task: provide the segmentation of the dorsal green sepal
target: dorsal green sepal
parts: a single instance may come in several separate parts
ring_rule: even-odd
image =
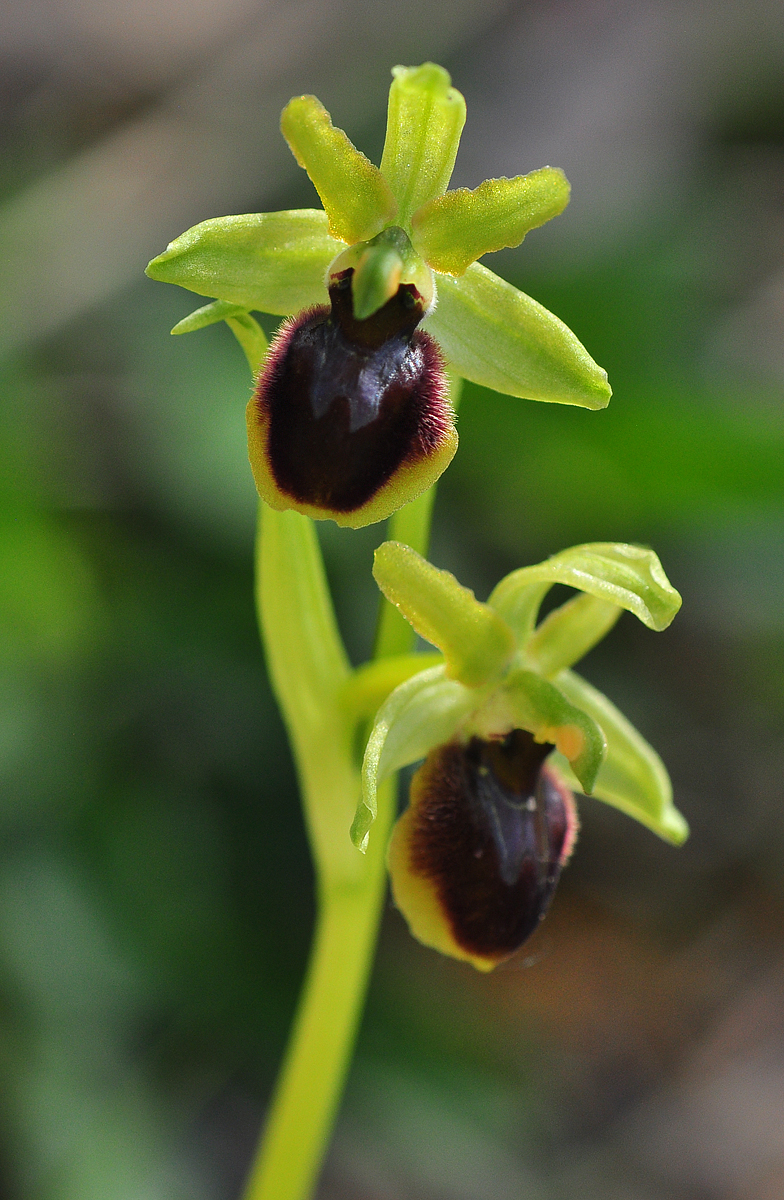
[[[446,191],[452,173],[466,114],[464,97],[451,84],[450,76],[442,67],[429,62],[413,68],[398,66],[393,69],[393,82],[390,88],[386,137],[381,164],[381,170],[398,202],[398,221],[405,227],[418,207]]]
[[[512,632],[503,620],[487,605],[477,601],[472,591],[462,586],[451,573],[434,567],[409,547],[397,542],[385,542],[376,550],[373,572],[376,582],[388,600],[398,608],[418,633],[440,649],[445,656],[447,675],[470,687],[477,687],[501,676],[511,660],[515,647]]]
[[[570,548],[537,565],[519,569],[506,576],[493,591],[488,601],[511,626],[522,642],[531,634],[542,598],[554,583],[566,584],[631,612],[650,628],[661,632],[670,624],[681,605],[681,597],[669,581],[655,552],[647,548],[623,543],[590,543]]]

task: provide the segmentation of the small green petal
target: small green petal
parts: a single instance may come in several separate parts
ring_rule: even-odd
[[[423,757],[435,746],[451,740],[460,724],[476,704],[476,693],[447,678],[443,664],[424,671],[403,683],[390,695],[379,711],[367,744],[362,771],[362,795],[351,830],[352,841],[361,851],[366,849],[369,829],[377,815],[377,788],[390,773]]]
[[[607,753],[594,785],[593,795],[626,813],[666,840],[676,845],[682,844],[688,836],[688,824],[672,803],[672,788],[668,774],[659,756],[631,724],[607,698],[573,671],[563,671],[556,679],[557,686],[573,703],[591,714],[600,725],[607,739]]]
[[[443,274],[438,275],[438,305],[422,326],[435,336],[454,371],[473,382],[513,396],[598,409],[606,406],[612,393],[606,375],[562,321],[532,299],[476,262],[458,280]]]
[[[191,313],[176,324],[170,331],[172,335],[179,335],[196,331],[227,319],[248,312],[244,306],[218,300],[203,306]]]
[[[393,82],[390,88],[386,137],[380,169],[391,186],[399,207],[398,222],[405,226],[418,208],[446,190],[452,173],[466,114],[464,97],[451,84],[449,73],[436,64],[428,62],[412,69],[400,66],[393,68]]]
[[[529,231],[540,226],[563,211],[569,200],[570,186],[561,170],[546,167],[523,176],[486,180],[475,190],[459,189],[434,198],[417,210],[412,218],[413,240],[418,251],[433,269],[455,276],[461,276],[470,264],[486,253],[518,246]]]
[[[573,597],[548,615],[537,628],[525,645],[525,658],[542,675],[549,677],[578,661],[613,628],[623,610],[617,605],[592,595],[582,594]]]
[[[499,583],[488,600],[511,626],[521,641],[528,637],[543,597],[553,583],[562,583],[631,611],[649,628],[660,631],[668,627],[681,605],[681,597],[669,582],[656,554],[650,549],[622,543],[591,543],[570,548],[537,565],[514,571]]]
[[[281,118],[281,130],[299,165],[306,170],[320,197],[329,220],[329,230],[332,236],[350,244],[371,238],[394,219],[398,207],[387,179],[351,142],[345,133],[333,125],[328,112],[315,96],[304,95],[292,99],[284,109]]]
[[[329,235],[326,214],[318,210],[301,209],[263,214],[251,214],[210,219],[195,226],[170,243],[166,250],[148,265],[145,272],[153,279],[181,286],[197,293],[249,309],[280,315],[295,313],[311,305],[328,303],[325,275],[330,263],[343,246]]]
[[[246,355],[252,374],[256,375],[268,349],[268,341],[264,332],[258,323],[243,306],[233,304],[223,301],[215,301],[196,310],[176,324],[170,333],[177,335],[196,331],[224,320],[234,334]]]
[[[510,660],[515,648],[511,630],[489,606],[476,600],[474,593],[460,584],[451,573],[434,567],[407,545],[387,541],[375,551],[373,574],[378,585],[388,600],[397,607],[420,635],[443,651],[448,676],[470,687],[476,687],[500,676]]]
[[[605,755],[606,743],[602,729],[583,707],[570,703],[558,688],[532,671],[520,670],[510,674],[502,690],[517,726],[533,733],[538,741],[552,742],[569,762],[584,791],[590,793]]]

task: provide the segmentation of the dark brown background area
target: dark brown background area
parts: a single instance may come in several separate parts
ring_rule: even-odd
[[[574,185],[567,213],[489,264],[561,315],[608,371],[616,393],[606,413],[531,404],[468,387],[460,414],[461,446],[438,495],[433,557],[485,597],[501,574],[579,541],[622,539],[654,545],[685,603],[670,631],[656,636],[626,617],[583,667],[662,752],[694,834],[679,852],[595,800],[582,803],[583,834],[547,921],[522,957],[487,978],[418,946],[390,908],[355,1062],[320,1200],[779,1200],[784,1193],[784,604],[784,99],[784,13],[774,0],[590,2],[246,0],[111,4],[106,0],[18,0],[0,24],[0,1001],[0,1193],[12,1200],[231,1200],[237,1193],[271,1086],[304,962],[312,917],[312,883],[290,760],[263,671],[250,594],[255,498],[244,447],[245,364],[223,327],[172,340],[167,330],[200,301],[142,277],[144,263],[191,223],[213,215],[316,203],[278,132],[278,112],[291,94],[314,91],[359,145],[379,161],[390,66],[433,59],[447,65],[469,108],[454,184],[557,164]],[[321,527],[342,623],[355,659],[368,653],[376,601],[368,567],[381,527],[354,533]]]

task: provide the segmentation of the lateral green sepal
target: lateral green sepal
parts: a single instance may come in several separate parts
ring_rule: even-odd
[[[569,201],[570,187],[562,171],[549,166],[522,176],[486,180],[475,189],[458,189],[433,198],[417,210],[412,217],[413,242],[420,254],[434,270],[456,276],[463,275],[469,265],[486,253],[518,246],[529,231],[540,226],[563,211]]]
[[[440,274],[438,282],[439,302],[422,327],[435,336],[454,371],[470,381],[516,397],[599,409],[606,407],[612,393],[604,370],[598,366],[567,326],[537,302],[478,263],[473,263],[459,279]]]
[[[418,633],[441,650],[446,660],[447,675],[470,687],[476,687],[499,677],[510,661],[515,648],[512,632],[503,620],[487,605],[477,601],[472,591],[462,586],[451,573],[435,567],[409,547],[397,542],[385,542],[375,552],[373,575],[386,598],[398,608]]]
[[[333,125],[328,112],[315,96],[305,95],[292,99],[282,111],[281,130],[299,165],[306,170],[320,197],[329,220],[329,231],[332,236],[350,244],[371,238],[394,219],[398,206],[387,181],[378,169],[352,143],[345,133]]]
[[[671,782],[660,757],[610,700],[580,676],[572,671],[563,671],[556,678],[557,687],[573,703],[592,716],[601,727],[607,740],[607,752],[594,784],[593,796],[619,809],[674,845],[681,845],[689,835],[688,824],[673,803]]]
[[[445,191],[451,177],[466,115],[465,102],[461,93],[452,87],[448,72],[436,64],[429,62],[409,69],[400,65],[393,68],[393,82],[390,88],[386,136],[380,170],[389,183],[398,203],[398,222],[405,227],[414,212],[427,202]]]
[[[377,788],[390,773],[423,757],[435,746],[451,740],[460,724],[478,701],[477,694],[445,676],[445,667],[441,665],[421,672],[400,685],[388,698],[379,710],[367,744],[362,770],[362,794],[351,829],[351,840],[363,852],[367,847],[368,833],[377,813]]]
[[[289,315],[312,305],[328,303],[325,275],[330,263],[342,248],[342,243],[329,236],[327,215],[319,210],[301,209],[262,214],[249,214],[209,219],[193,227],[171,242],[165,251],[147,264],[146,273],[153,279],[178,285],[204,296],[208,296],[248,310],[258,310],[278,315]]]
[[[570,548],[537,565],[520,569],[505,577],[494,590],[488,602],[510,625],[523,643],[532,629],[542,598],[554,583],[565,584],[630,611],[651,629],[661,631],[669,625],[681,606],[681,597],[670,583],[655,552],[647,548],[621,543],[589,543]]]
[[[568,761],[583,790],[590,793],[605,755],[606,743],[603,731],[594,719],[580,706],[570,703],[559,688],[535,673],[527,670],[512,671],[503,686],[503,693],[516,727],[526,729],[533,733],[537,741],[553,743]]]

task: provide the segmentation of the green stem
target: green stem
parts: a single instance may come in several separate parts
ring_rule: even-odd
[[[394,784],[385,789],[379,828],[364,857],[351,846],[348,833],[360,786],[351,746],[351,724],[340,697],[350,671],[337,630],[313,522],[294,512],[277,513],[261,504],[257,565],[257,598],[269,671],[288,729],[298,769],[308,830],[317,873],[318,918],[312,951],[289,1044],[261,1144],[246,1187],[245,1200],[305,1200],[313,1189],[328,1142],[347,1070],[373,958],[385,886],[385,848],[394,813]]]
[[[314,941],[286,1054],[278,1079],[264,1134],[249,1174],[243,1200],[307,1200],[315,1186],[330,1137],[351,1056],[375,949],[386,884],[385,850],[395,811],[395,780],[389,780],[380,791],[377,823],[365,856],[350,844],[349,829],[361,786],[351,743],[354,723],[343,699],[351,671],[337,627],[313,522],[295,512],[277,512],[260,503],[256,567],[257,604],[269,673],[288,731],[296,763],[315,868],[318,911]],[[433,500],[432,490],[393,519],[393,535],[426,554]],[[250,317],[244,322],[228,321],[243,346],[255,376],[262,356],[264,334]],[[400,628],[380,628],[375,658],[390,656],[402,641]],[[408,624],[405,649],[412,648]]]
[[[379,806],[380,827],[370,842],[362,879],[353,887],[323,889],[319,899],[319,912],[311,955],[296,1017],[260,1149],[247,1183],[245,1200],[303,1200],[312,1193],[327,1149],[352,1052],[375,949],[386,878],[385,849],[393,814],[394,789],[388,785]]]

